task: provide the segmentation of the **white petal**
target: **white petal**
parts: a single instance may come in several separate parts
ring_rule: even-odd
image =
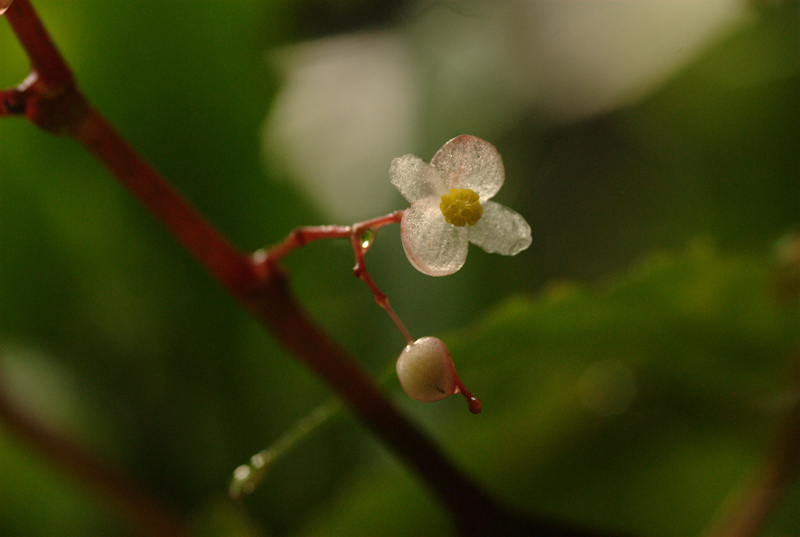
[[[576,2],[516,2],[518,10],[512,14],[527,22],[522,42],[516,43],[513,51],[521,59],[512,73],[517,76],[525,76],[535,79],[535,104],[548,111],[548,117],[561,123],[574,122],[580,118],[596,116],[630,102],[637,102],[672,78],[678,70],[690,63],[721,35],[728,35],[737,24],[742,24],[754,14],[748,2],[724,2],[714,1],[686,2],[582,2],[579,9]],[[755,72],[738,69],[724,72],[753,82]],[[726,76],[721,68],[716,74],[718,83],[723,84]],[[581,36],[582,42],[592,46],[576,46],[575,36]],[[436,31],[443,34],[443,28],[437,27]]]
[[[420,271],[431,276],[442,276],[454,273],[465,263],[468,247],[467,229],[454,226],[446,222],[440,209],[438,199],[429,198],[415,203],[405,211],[401,223],[401,240],[407,256],[412,265]]]
[[[522,216],[510,209],[498,203],[492,201],[482,202],[483,214],[476,226],[468,228],[469,241],[477,245],[489,253],[498,253],[504,255],[515,255],[529,247],[532,241],[531,228]]]
[[[390,181],[408,201],[413,203],[424,198],[434,196],[438,197],[447,192],[442,177],[431,165],[414,155],[410,154],[393,159],[390,168]]]
[[[431,161],[431,165],[439,171],[446,182],[448,188],[463,188],[470,189],[477,193],[482,201],[487,200],[496,194],[504,182],[504,169],[500,155],[492,144],[474,136],[466,135],[461,135],[449,141],[436,153]]]

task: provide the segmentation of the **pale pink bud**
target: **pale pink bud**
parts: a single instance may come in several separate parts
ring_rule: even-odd
[[[468,401],[470,411],[474,413],[480,412],[481,402],[468,392],[459,378],[452,361],[450,353],[443,341],[433,337],[423,337],[405,347],[397,361],[396,368],[400,383],[407,395],[411,398],[419,401],[428,402],[438,401],[456,393],[462,393]]]

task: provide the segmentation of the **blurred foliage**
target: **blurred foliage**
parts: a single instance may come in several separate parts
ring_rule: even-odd
[[[779,238],[800,228],[800,82],[797,2],[754,4],[748,22],[709,44],[699,57],[645,98],[608,113],[570,124],[548,125],[536,108],[518,116],[493,142],[503,154],[508,180],[497,199],[524,214],[535,230],[532,249],[511,260],[471,250],[466,267],[447,280],[418,275],[405,261],[395,229],[382,231],[367,260],[371,273],[414,335],[444,335],[465,383],[484,401],[484,414],[474,418],[456,397],[430,406],[405,400],[394,380],[386,388],[465,468],[494,492],[523,510],[666,537],[700,532],[763,455],[790,403],[798,397],[795,379],[799,351],[797,297],[783,299],[770,250]],[[43,421],[141,479],[161,497],[189,514],[196,535],[427,535],[447,531],[449,523],[424,488],[351,418],[335,420],[286,456],[256,493],[237,506],[224,498],[232,470],[329,397],[328,389],[275,344],[76,143],[39,132],[23,120],[3,118],[0,129],[0,381]],[[264,62],[264,50],[310,37],[394,23],[401,11],[394,2],[137,2],[33,1],[87,94],[141,153],[237,245],[250,250],[278,241],[296,225],[325,223],[301,190],[261,163],[260,128],[279,83]],[[0,429],[0,535],[133,534],[96,496]],[[309,246],[286,259],[293,286],[314,317],[373,372],[383,371],[403,344],[362,283],[349,276],[353,256],[344,242]],[[19,84],[29,67],[5,21],[0,18],[0,88]],[[769,529],[771,535],[800,534],[797,486]],[[446,140],[421,141],[433,150]]]
[[[544,512],[561,518],[646,535],[697,535],[759,461],[787,410],[798,399],[799,313],[795,295],[788,304],[777,299],[774,266],[762,259],[723,255],[702,241],[685,252],[657,253],[620,279],[597,290],[571,283],[555,283],[534,297],[514,297],[491,310],[483,320],[446,338],[463,380],[484,400],[484,411],[477,419],[465,414],[463,399],[451,398],[441,405],[405,404],[465,467],[511,504],[530,512]],[[391,461],[381,459],[349,480],[334,506],[298,534],[324,535],[423,535],[447,524],[440,513],[425,510],[426,492]],[[794,534],[799,529],[796,507],[788,503],[774,524],[775,535]]]

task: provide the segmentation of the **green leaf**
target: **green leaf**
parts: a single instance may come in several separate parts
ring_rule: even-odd
[[[446,339],[463,382],[484,402],[482,415],[471,416],[458,396],[431,405],[400,399],[465,469],[504,500],[532,514],[544,514],[597,527],[618,529],[642,534],[675,535],[697,534],[711,522],[720,506],[762,456],[798,389],[786,374],[800,347],[797,301],[790,307],[776,299],[775,270],[769,260],[725,255],[700,242],[685,252],[656,254],[611,285],[597,289],[566,283],[554,284],[537,296],[518,296],[505,301],[475,325]],[[419,535],[441,532],[449,524],[421,483],[400,474],[395,466],[382,460],[349,481],[331,508],[321,512],[298,534],[353,535]],[[797,531],[798,527],[781,527],[780,531]]]

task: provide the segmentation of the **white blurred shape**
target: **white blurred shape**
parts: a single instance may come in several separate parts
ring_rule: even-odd
[[[286,49],[278,59],[285,81],[265,125],[265,144],[268,166],[281,165],[332,218],[347,223],[396,209],[398,199],[388,183],[389,163],[398,156],[417,151],[423,140],[435,147],[458,134],[471,134],[491,140],[520,117],[535,110],[550,122],[568,122],[604,112],[646,95],[697,55],[709,41],[719,36],[747,14],[746,3],[728,0],[552,1],[532,2],[487,0],[466,2],[418,3],[406,22],[388,31],[323,39]]]
[[[419,52],[416,57],[425,72],[426,117],[425,122],[430,137],[440,144],[456,135],[471,134],[489,140],[513,121],[534,101],[539,79],[528,59],[528,35],[527,8],[524,2],[480,2],[439,3],[406,29],[414,46]]]
[[[304,187],[311,198],[333,219],[344,224],[378,215],[391,209],[398,196],[389,183],[388,169],[392,159],[412,150],[417,131],[418,92],[414,82],[413,63],[400,38],[394,34],[387,32],[378,34],[352,35],[326,39],[294,47],[284,51],[277,60],[285,76],[285,83],[277,97],[265,127],[265,147],[268,165],[285,166],[292,177]]]
[[[52,357],[38,350],[26,347],[3,347],[0,362],[0,379],[7,396],[28,413],[32,414],[36,419],[61,432],[74,432],[77,417],[82,409],[75,375]]]
[[[530,65],[540,79],[538,104],[557,120],[568,121],[603,112],[643,96],[695,57],[711,41],[742,19],[746,6],[742,1],[720,0],[688,1],[678,0],[617,1],[587,1],[575,2],[535,2],[521,3],[528,8]]]

